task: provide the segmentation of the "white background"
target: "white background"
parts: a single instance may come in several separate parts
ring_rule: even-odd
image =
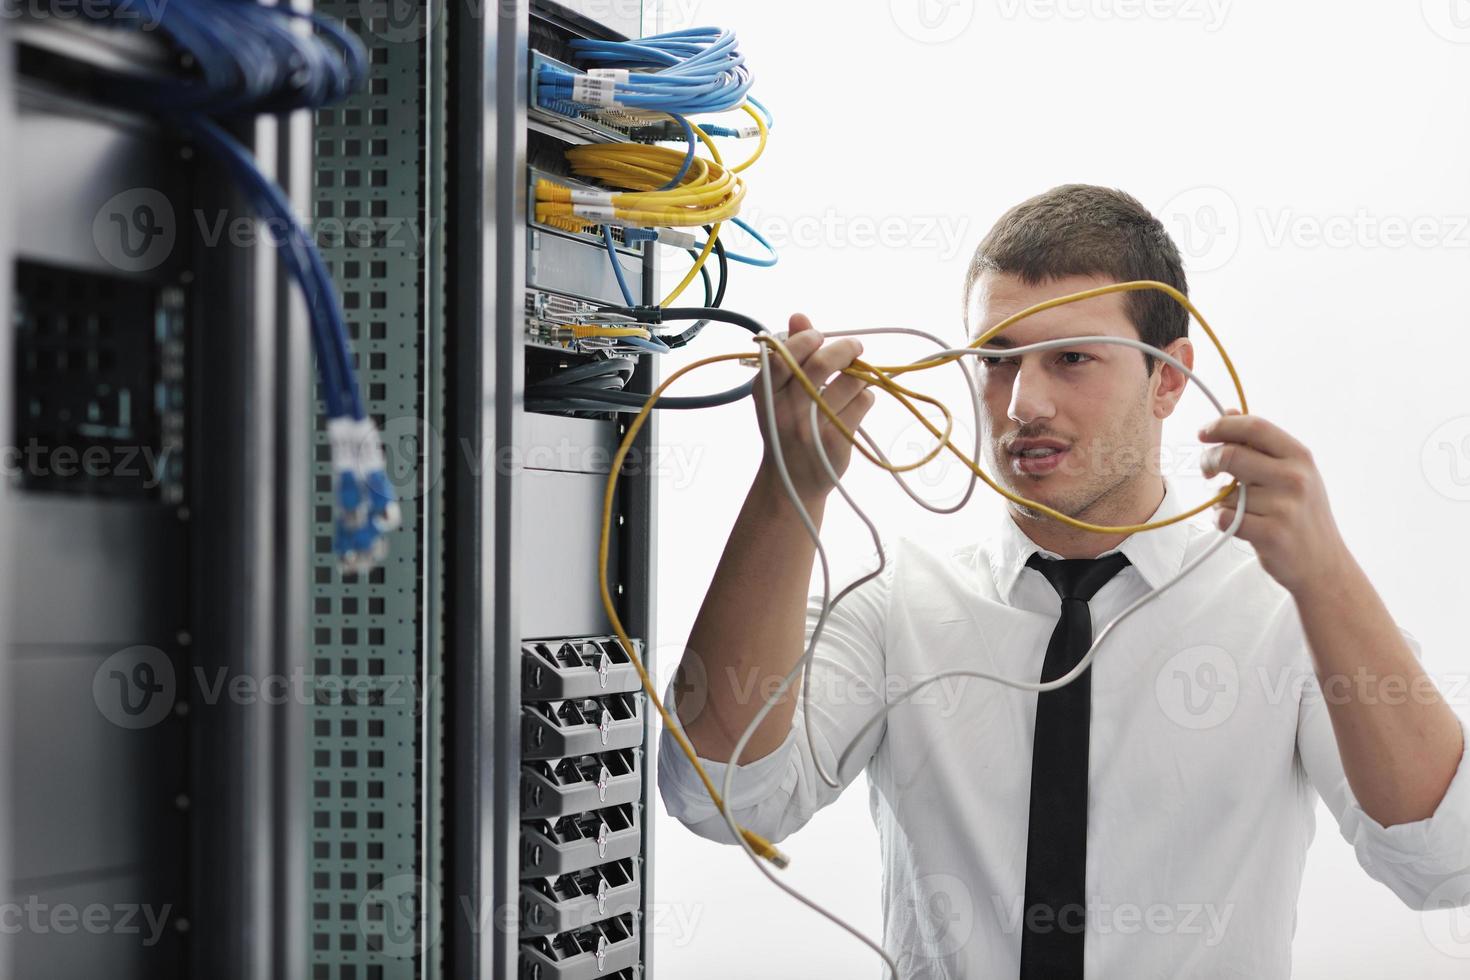
[[[751,172],[746,217],[785,243],[777,269],[736,268],[726,304],[781,330],[793,310],[809,312],[819,327],[920,326],[960,342],[959,293],[969,252],[1006,207],[1061,182],[1092,182],[1127,189],[1166,221],[1186,255],[1192,294],[1237,364],[1252,408],[1310,445],[1326,478],[1337,523],[1398,621],[1423,642],[1425,664],[1467,712],[1464,555],[1470,543],[1470,336],[1466,300],[1470,253],[1469,5],[1462,0],[1389,3],[1168,0],[874,0],[858,4],[714,0],[665,0],[666,25],[716,24],[736,28],[777,122],[768,156]],[[770,886],[736,849],[699,840],[656,806],[656,977],[878,977],[872,953]],[[751,403],[662,417],[658,652],[664,678],[679,653],[760,455]],[[1363,873],[1322,807],[1298,906],[1296,978],[1459,977],[1470,975],[1470,917],[1458,919],[1464,943],[1443,942],[1455,913],[1416,914]],[[876,936],[880,930],[878,845],[861,781],[784,845],[794,861],[787,878]],[[983,487],[961,515],[938,519],[919,510],[859,458],[848,483],[890,537],[909,534],[940,544],[979,534],[999,513],[999,498]],[[1192,504],[1206,499],[1194,434],[1209,408],[1196,390],[1165,427],[1166,466]],[[872,554],[858,523],[835,502],[824,533],[845,583]],[[880,399],[869,421],[893,451],[912,459],[923,443],[895,406]],[[666,359],[666,370],[699,356],[752,348],[740,330],[711,326],[692,350]],[[1196,364],[1224,401],[1233,401],[1221,360],[1195,326]],[[717,390],[747,376],[724,365],[692,377],[681,391]],[[954,462],[931,476],[938,495],[958,485]],[[959,409],[958,386],[931,373],[928,384]],[[917,341],[882,346],[891,358],[918,356]]]

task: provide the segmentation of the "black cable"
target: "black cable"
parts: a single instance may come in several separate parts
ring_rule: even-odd
[[[633,392],[609,391],[594,394],[577,385],[539,384],[526,390],[527,409],[541,411],[584,411],[637,412],[647,400],[647,396]],[[739,326],[757,335],[769,332],[758,320],[736,311],[709,307],[662,308],[654,306],[615,308],[611,311],[629,315],[641,323],[658,324],[667,321],[717,321]],[[738,387],[709,395],[693,396],[664,396],[654,405],[655,409],[687,410],[709,408],[739,402],[753,393],[755,382],[754,378]]]
[[[544,384],[572,385],[607,377],[617,378],[621,376],[622,382],[617,386],[622,387],[632,375],[636,367],[636,361],[630,358],[612,357],[596,359],[590,362],[557,371],[531,387]]]
[[[592,394],[576,386],[538,385],[527,393],[527,407],[537,410],[598,410],[636,413],[647,401],[648,395],[623,391],[611,391]],[[655,409],[689,410],[709,408],[735,403],[751,395],[754,389],[755,378],[737,387],[708,395],[692,396],[662,396],[655,405]]]
[[[714,290],[707,262],[700,266],[700,273],[703,283],[705,298],[705,305],[710,306],[716,305],[714,301]],[[689,249],[688,254],[697,261],[700,253],[697,250]]]
[[[610,308],[608,312],[626,315],[641,323],[657,325],[669,321],[696,320],[707,320],[727,323],[741,327],[756,335],[769,332],[765,326],[753,318],[733,310],[710,307],[672,307],[667,309],[654,306]]]
[[[722,307],[726,292],[729,275],[729,265],[724,242],[719,239],[715,239],[715,251],[718,259],[720,272],[720,284],[714,300],[706,305],[717,308]],[[713,235],[713,229],[710,225],[705,227],[706,233]]]

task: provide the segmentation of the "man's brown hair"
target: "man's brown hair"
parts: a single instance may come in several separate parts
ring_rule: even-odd
[[[971,295],[978,278],[986,272],[1014,275],[1030,286],[1069,275],[1096,275],[1117,281],[1154,280],[1167,283],[1187,295],[1187,283],[1178,249],[1164,227],[1138,200],[1123,191],[1086,184],[1068,184],[1055,187],[1009,209],[979,244],[970,265],[964,289],[965,318],[969,316]],[[1186,309],[1158,290],[1141,290],[1124,294],[1125,308],[1142,341],[1161,350],[1188,333],[1189,319]],[[1156,358],[1144,354],[1147,371],[1151,376]]]

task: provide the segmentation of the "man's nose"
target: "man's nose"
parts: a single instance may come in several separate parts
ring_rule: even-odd
[[[1050,382],[1039,359],[1023,358],[1014,375],[1008,413],[1010,418],[1020,423],[1028,423],[1038,419],[1050,419],[1055,413],[1054,404],[1050,390]]]

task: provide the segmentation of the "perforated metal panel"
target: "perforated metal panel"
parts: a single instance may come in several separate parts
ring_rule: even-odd
[[[316,9],[347,22],[370,49],[370,90],[316,115],[313,215],[316,236],[342,294],[367,408],[384,432],[390,472],[399,491],[403,517],[385,564],[362,578],[343,578],[332,555],[331,477],[327,439],[319,421],[315,438],[312,625],[314,701],[311,734],[312,807],[310,976],[324,980],[391,980],[436,975],[439,912],[435,907],[439,822],[433,798],[440,723],[437,688],[442,632],[437,616],[440,548],[426,532],[439,494],[435,457],[423,460],[427,432],[441,431],[437,417],[439,321],[425,300],[437,236],[425,167],[441,153],[427,151],[433,95],[425,77],[430,44],[443,45],[433,17],[443,7],[377,0],[330,0]]]

